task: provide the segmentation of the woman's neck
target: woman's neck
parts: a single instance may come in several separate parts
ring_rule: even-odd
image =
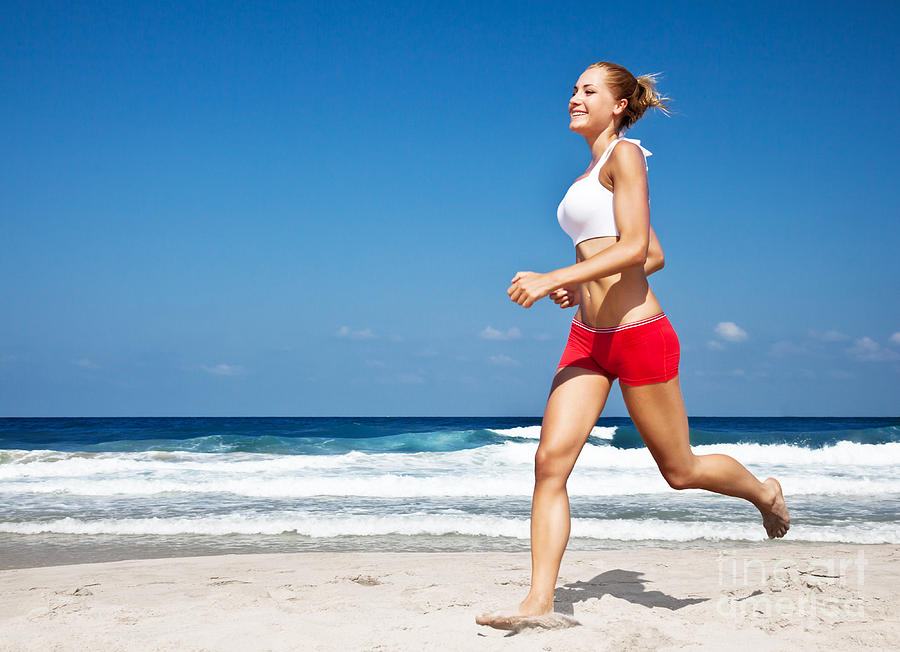
[[[585,136],[587,142],[591,151],[592,164],[598,161],[612,142],[624,135],[624,129],[617,133],[614,128],[610,127],[595,135],[591,136]]]

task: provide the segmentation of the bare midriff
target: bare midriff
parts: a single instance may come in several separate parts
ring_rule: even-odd
[[[635,266],[619,273],[597,279],[580,284],[581,301],[574,318],[589,326],[597,328],[610,328],[633,322],[659,314],[662,310],[648,283],[643,267]],[[614,236],[587,239],[576,245],[576,262],[580,262],[596,254],[614,244],[618,238]]]

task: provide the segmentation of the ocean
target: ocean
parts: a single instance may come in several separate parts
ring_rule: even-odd
[[[333,418],[0,418],[0,568],[135,558],[259,552],[343,551],[528,551],[534,455],[540,438],[540,417],[495,418],[342,417]],[[790,532],[772,545],[815,542],[900,543],[900,418],[694,418],[689,419],[691,444],[695,454],[722,453],[735,457],[761,480],[773,475],[781,482],[792,519]],[[572,521],[569,550],[633,547],[737,547],[767,541],[758,510],[745,500],[698,490],[673,490],[666,483],[628,418],[602,418],[590,435],[568,482]]]

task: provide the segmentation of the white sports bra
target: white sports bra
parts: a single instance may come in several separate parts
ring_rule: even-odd
[[[572,239],[575,245],[590,238],[620,235],[614,218],[613,193],[599,182],[599,171],[617,143],[621,140],[626,140],[639,146],[645,157],[652,155],[650,151],[640,145],[640,140],[626,138],[622,134],[611,143],[598,161],[586,176],[573,183],[568,190],[559,205],[557,213],[559,224]]]

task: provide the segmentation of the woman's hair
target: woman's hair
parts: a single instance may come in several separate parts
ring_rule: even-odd
[[[643,75],[636,78],[623,66],[610,62],[602,61],[590,65],[587,69],[598,68],[603,69],[606,74],[606,83],[615,99],[628,99],[628,103],[619,126],[619,131],[629,128],[639,120],[648,108],[656,107],[668,115],[668,102],[671,98],[660,95],[656,89],[655,78],[659,73]]]

